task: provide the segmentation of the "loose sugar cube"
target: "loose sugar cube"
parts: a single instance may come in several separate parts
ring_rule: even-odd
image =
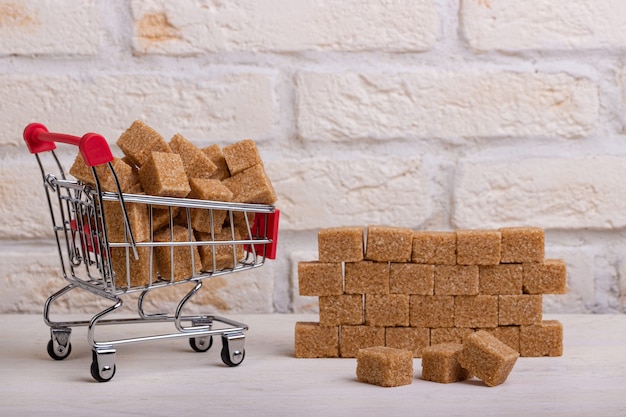
[[[151,152],[139,172],[139,177],[143,188],[147,194],[157,196],[180,197],[185,197],[189,194],[190,190],[188,181],[181,158],[178,154],[159,152]]]
[[[191,199],[200,199],[202,200],[228,202],[233,200],[233,195],[231,191],[218,180],[212,179],[207,179],[193,178],[189,180],[190,192],[187,197]],[[191,225],[197,231],[210,233],[213,230],[219,229],[224,223],[228,214],[227,210],[211,209],[190,209]]]
[[[477,295],[479,292],[479,268],[475,265],[436,265],[434,272],[434,294],[439,295]]]
[[[423,350],[430,345],[430,329],[426,328],[410,327],[387,327],[385,331],[385,346],[400,349],[410,350],[415,358],[421,358]]]
[[[440,296],[436,295],[432,296],[410,295],[409,319],[411,327],[426,327],[430,328],[441,327],[453,327],[454,323],[454,296]]]
[[[562,260],[556,259],[552,259],[539,263],[524,263],[523,287],[524,293],[531,294],[566,294],[566,263]]]
[[[544,251],[545,241],[543,229],[536,227],[509,227],[500,229],[501,237],[501,263],[508,263],[542,262],[544,258]]]
[[[233,192],[233,201],[243,203],[249,203],[266,204],[270,205],[276,202],[277,198],[275,191],[268,177],[265,172],[263,165],[260,163],[224,180],[223,184]]]
[[[461,344],[466,337],[470,334],[474,332],[474,330],[470,328],[450,327],[443,327],[441,328],[432,328],[430,338],[431,336],[431,345],[435,345],[443,343],[457,343]]]
[[[498,296],[492,295],[478,295],[476,296],[456,296],[454,306],[454,327],[461,327],[476,328],[479,327],[498,327]]]
[[[153,151],[171,153],[171,148],[160,134],[143,122],[138,120],[132,123],[130,127],[119,137],[116,143],[123,152],[136,166],[141,167],[148,159]]]
[[[115,286],[119,288],[145,287],[156,281],[156,261],[150,247],[144,246],[137,247],[138,259],[135,259],[132,248],[117,247],[111,248],[111,263],[115,276]]]
[[[413,236],[411,261],[415,263],[441,265],[456,265],[456,232],[416,231]]]
[[[389,264],[385,262],[359,261],[361,262],[347,262],[345,265],[345,292],[348,294],[389,294]]]
[[[202,271],[213,272],[229,268],[234,268],[245,256],[244,246],[240,244],[207,244],[198,247],[202,265]],[[208,242],[220,242],[237,240],[241,240],[241,236],[238,230],[225,227],[215,231],[214,233],[196,232],[197,241]]]
[[[498,339],[516,351],[520,351],[520,326],[500,326],[495,328],[481,329],[486,331],[490,333]]]
[[[355,295],[346,294],[342,295],[319,296],[319,321],[321,326],[352,325],[359,325],[364,323],[364,316],[363,299],[361,295]]]
[[[319,260],[325,262],[357,262],[363,260],[364,241],[363,240],[363,227],[334,227],[319,230],[318,235],[318,244]]]
[[[411,258],[413,236],[413,232],[411,229],[395,227],[381,226],[368,226],[367,231],[367,235],[365,259],[382,262],[388,261],[393,262],[409,262]]]
[[[338,357],[339,351],[339,329],[337,326],[331,327],[320,326],[319,323],[311,322],[297,322],[295,326],[295,358],[331,358]]]
[[[340,327],[340,357],[347,358],[355,358],[359,349],[378,346],[384,346],[385,340],[385,328],[383,327],[366,326],[362,325],[358,326],[344,325]]]
[[[169,142],[169,145],[173,152],[179,154],[182,160],[188,178],[202,178],[206,179],[211,178],[212,174],[217,170],[217,167],[206,154],[180,134],[175,134]]]
[[[546,320],[536,325],[520,327],[520,352],[521,356],[528,357],[555,356],[561,356],[563,351],[563,328],[561,323],[556,320]]]
[[[479,293],[490,295],[515,294],[522,294],[523,268],[522,264],[499,264],[501,265],[479,266]]]
[[[104,211],[109,242],[116,243],[131,242],[126,232],[125,220],[121,205],[119,201],[104,201]],[[144,242],[150,240],[150,227],[148,210],[144,204],[134,203],[126,203],[124,206],[128,216],[129,223],[135,242]]]
[[[385,387],[393,387],[412,384],[413,375],[413,358],[411,352],[412,351],[381,346],[361,349],[356,354],[357,364],[356,373],[358,381]]]
[[[216,169],[212,174],[211,178],[221,180],[227,179],[230,175],[227,164],[222,151],[219,145],[215,144],[201,149],[206,154],[216,167]]]
[[[365,324],[372,326],[409,326],[409,294],[387,294],[383,295],[373,294],[365,294]]]
[[[434,265],[417,264],[409,263],[390,263],[390,276],[389,280],[391,293],[404,294],[433,295],[434,283]]]
[[[457,238],[457,263],[461,265],[495,265],[500,263],[501,251],[501,235],[499,231],[491,230],[459,230],[456,232]]]
[[[313,262],[298,262],[298,269],[299,295],[306,296],[315,296],[338,295],[343,294],[343,282],[342,267],[341,263]]]
[[[499,325],[525,325],[540,324],[542,317],[542,295],[529,295],[523,294],[521,295],[503,295],[499,296]]]
[[[254,141],[250,139],[246,139],[227,146],[222,149],[222,152],[230,172],[234,176],[241,172],[262,162],[259,152]]]
[[[458,360],[458,356],[463,348],[463,345],[459,343],[442,343],[433,345],[424,349],[422,357],[422,379],[440,383],[449,383],[466,380],[471,376],[468,371],[461,367]]]
[[[197,246],[158,246],[154,249],[158,270],[162,278],[167,280],[178,281],[190,278],[195,274],[200,272],[202,265]],[[191,237],[188,229],[180,226],[175,225],[172,229],[168,228],[162,230],[154,234],[154,242],[196,242],[192,233]]]
[[[131,192],[137,189],[137,179],[133,172],[132,168],[122,160],[115,157],[111,164],[120,185],[120,190],[117,186],[108,164],[103,164],[95,167],[96,172],[100,185],[101,191],[105,191],[119,193],[121,188],[121,192]],[[75,159],[73,164],[69,172],[72,176],[86,184],[94,186],[96,184],[91,167],[86,164],[80,152]]]
[[[479,378],[488,386],[492,387],[503,383],[508,377],[513,368],[518,357],[519,353],[508,346],[489,333],[481,330],[471,334],[464,341],[463,348],[458,357],[459,364],[471,374]]]

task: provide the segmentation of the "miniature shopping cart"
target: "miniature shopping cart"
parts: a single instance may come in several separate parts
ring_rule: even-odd
[[[244,360],[245,324],[214,315],[183,315],[184,306],[201,288],[204,279],[260,267],[267,259],[275,259],[278,230],[279,211],[270,205],[234,203],[122,193],[118,176],[113,167],[114,158],[106,141],[102,136],[92,133],[79,137],[49,132],[44,125],[33,123],[24,128],[24,139],[31,153],[35,155],[41,171],[59,253],[63,278],[70,283],[48,298],[44,307],[44,321],[50,327],[51,335],[47,348],[49,355],[56,360],[66,359],[71,351],[70,336],[73,327],[87,326],[87,337],[92,350],[91,375],[99,382],[109,381],[115,374],[116,347],[123,344],[186,337],[193,351],[204,352],[211,348],[214,336],[222,336],[221,360],[228,366],[237,366]],[[83,289],[111,301],[112,305],[84,321],[51,321],[50,310],[54,302],[76,289]],[[170,322],[171,332],[116,340],[96,340],[95,332],[98,325]],[[87,184],[67,178],[55,150],[55,141],[76,145],[94,179],[94,184]],[[178,303],[174,312],[147,313],[144,309],[144,301],[150,292],[185,283],[194,286]],[[137,293],[137,317],[123,318],[104,318],[122,307],[124,295]],[[200,212],[204,212],[209,232],[198,235],[192,227],[191,219]],[[184,230],[183,234],[165,233],[166,238],[157,239],[155,231],[157,216],[166,230]],[[115,184],[116,192],[103,190],[103,175]],[[138,240],[135,224],[142,224],[149,232]],[[137,223],[133,216],[138,206],[147,221]],[[112,223],[118,221],[123,232],[114,238]],[[55,172],[50,174],[44,167],[44,158]],[[179,270],[190,271],[181,277]],[[164,261],[168,268],[159,268]]]

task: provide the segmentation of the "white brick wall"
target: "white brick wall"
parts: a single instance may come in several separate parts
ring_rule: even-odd
[[[169,137],[178,131],[200,146],[216,143],[223,145],[248,137],[256,140],[277,192],[283,216],[278,260],[255,271],[212,281],[199,301],[220,311],[257,312],[315,311],[316,305],[297,292],[297,262],[315,254],[317,229],[340,225],[385,224],[425,229],[488,228],[526,224],[546,229],[548,255],[567,260],[569,295],[545,298],[544,307],[551,312],[626,312],[626,272],[626,182],[626,64],[622,56],[626,41],[626,3],[620,0],[401,0],[381,1],[271,0],[194,1],[134,0],[28,1],[0,0],[0,127],[0,257],[5,275],[0,293],[0,312],[40,312],[46,295],[62,285],[36,163],[23,144],[20,133],[27,123],[39,120],[52,130],[78,134],[95,130],[112,142],[134,119],[142,119]],[[74,311],[107,304],[83,293],[58,308]],[[71,164],[75,150],[60,146],[62,162]],[[176,291],[154,303],[173,303],[179,295]]]

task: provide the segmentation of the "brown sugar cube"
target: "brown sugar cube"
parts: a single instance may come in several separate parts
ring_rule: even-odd
[[[174,281],[178,281],[187,279],[200,272],[202,265],[197,246],[191,245],[187,246],[158,246],[154,248],[154,254],[160,276],[164,279]],[[194,237],[187,228],[175,225],[173,228],[167,228],[155,233],[153,238],[154,242],[196,242]]]
[[[441,328],[432,328],[430,337],[431,339],[431,345],[435,345],[443,343],[457,343],[462,344],[464,339],[470,334],[474,332],[474,330],[470,328],[450,327],[443,327]]]
[[[495,328],[481,329],[490,333],[498,339],[516,351],[520,351],[520,326],[500,326]]]
[[[500,265],[479,266],[479,293],[490,295],[515,294],[522,294],[523,268],[522,264],[498,264]]]
[[[119,137],[116,143],[123,152],[136,166],[141,167],[148,160],[152,151],[159,152],[171,153],[172,151],[170,147],[161,135],[142,121],[137,120]]]
[[[529,295],[523,294],[521,295],[503,295],[499,296],[499,317],[498,321],[500,326],[509,325],[525,325],[540,324],[542,317],[542,295]]]
[[[566,269],[566,264],[563,260],[555,259],[550,259],[540,263],[524,263],[523,288],[524,293],[531,294],[565,294],[567,278]]]
[[[519,353],[508,346],[489,333],[481,330],[469,335],[464,341],[463,348],[458,357],[460,365],[472,374],[482,380],[486,385],[491,387],[502,384],[507,379],[517,360]]]
[[[363,260],[364,243],[363,238],[363,227],[349,227],[337,227],[322,229],[318,231],[318,244],[319,260],[325,262],[357,262]]]
[[[390,263],[390,273],[389,284],[391,293],[404,294],[433,295],[434,283],[434,265],[417,264],[409,263]]]
[[[440,383],[449,383],[466,380],[471,376],[467,370],[459,365],[458,357],[464,346],[459,343],[441,343],[430,346],[424,349],[422,357],[422,379]]]
[[[456,265],[456,232],[424,231],[415,231],[413,236],[411,261],[415,263],[441,265]]]
[[[137,179],[134,174],[132,168],[120,158],[115,158],[111,163],[116,175],[122,192],[131,192],[136,190],[136,185]],[[86,164],[81,154],[79,153],[69,171],[72,176],[86,184],[94,186],[96,184],[91,167]],[[95,167],[96,172],[100,185],[101,191],[105,191],[119,193],[119,190],[107,163]]]
[[[227,212],[225,227],[230,227],[231,220],[229,215],[232,214],[232,219],[233,227],[238,230],[242,237],[247,238],[251,236],[251,231],[254,235],[254,229],[253,229],[255,217],[255,212],[250,212],[234,210],[229,211],[231,212]]]
[[[355,295],[346,294],[342,295],[319,296],[319,321],[321,326],[352,325],[359,325],[364,323],[363,299],[361,295]]]
[[[297,266],[299,289],[299,295],[306,296],[315,296],[338,295],[343,294],[343,280],[342,267],[341,263],[311,262],[299,262]]]
[[[139,177],[143,188],[147,194],[156,196],[179,197],[186,197],[190,191],[189,183],[184,168],[182,161],[179,155],[174,153],[152,152],[146,160],[139,172]]]
[[[243,203],[247,203],[266,204],[270,205],[276,203],[277,197],[274,188],[265,172],[264,168],[262,164],[258,164],[222,181],[233,193],[233,201]]]
[[[521,356],[526,357],[557,356],[561,356],[563,352],[563,328],[561,323],[556,320],[544,320],[540,324],[529,326],[521,326],[519,343]]]
[[[479,292],[479,268],[475,265],[436,265],[434,272],[434,294],[439,295],[477,295]]]
[[[210,178],[221,180],[219,181],[224,180],[230,176],[229,170],[221,148],[216,144],[212,145],[201,149],[206,154],[216,167],[216,169]]]
[[[411,327],[425,327],[429,328],[442,327],[453,327],[454,323],[454,296],[439,296],[437,295],[431,296],[411,295],[409,302],[409,321]]]
[[[125,220],[122,207],[119,201],[104,201],[104,212],[105,216],[108,240],[112,243],[117,243],[130,242],[130,238],[126,232]],[[134,203],[126,203],[125,206],[128,217],[129,223],[135,242],[144,242],[150,240],[150,227],[148,210],[144,204]]]
[[[201,269],[203,271],[212,272],[235,267],[245,256],[244,246],[240,244],[207,244],[198,246],[198,248],[202,264]],[[225,227],[217,230],[213,233],[195,232],[196,240],[202,242],[221,242],[226,241],[241,240],[241,236],[238,230]]]
[[[475,296],[456,296],[454,306],[454,327],[465,327],[471,328],[484,327],[493,328],[498,326],[498,296],[492,295],[479,295]]]
[[[334,358],[338,357],[339,349],[339,327],[330,327],[320,326],[319,323],[311,322],[297,322],[295,326],[295,346],[294,353],[296,358]]]
[[[456,232],[457,238],[457,263],[460,265],[496,265],[500,263],[501,251],[501,235],[499,231],[495,230],[459,230]]]
[[[365,255],[365,259],[382,262],[388,261],[393,262],[409,262],[411,258],[413,235],[413,230],[406,228],[383,226],[374,226],[370,225],[367,229],[367,234]]]
[[[345,265],[345,292],[348,294],[389,294],[389,264],[385,262],[359,261],[361,262],[347,262]]]
[[[357,362],[356,374],[358,381],[385,387],[393,387],[411,384],[413,379],[413,359],[411,351],[407,350],[381,346],[359,349],[356,356]]]
[[[227,146],[222,149],[222,152],[231,175],[236,175],[241,172],[262,162],[259,152],[254,141],[250,139],[246,139]]]
[[[232,200],[233,196],[232,192],[218,180],[212,179],[191,178],[189,181],[190,191],[186,198],[214,201],[228,202]],[[219,229],[224,223],[229,212],[225,210],[206,208],[208,209],[190,209],[191,225],[197,231],[210,233],[213,230]]]
[[[137,246],[138,259],[135,259],[132,248],[117,247],[111,248],[111,263],[115,276],[115,286],[119,288],[145,287],[156,281],[156,266],[154,254],[149,246]]]
[[[400,349],[410,350],[415,358],[421,358],[424,349],[430,345],[430,329],[426,328],[410,327],[387,327],[385,331],[385,346]]]
[[[151,206],[151,208],[148,212],[152,217],[152,230],[156,231],[166,226],[174,225],[174,220],[182,209],[179,207],[175,207],[159,208],[159,206]],[[182,223],[186,226],[186,222]]]
[[[541,262],[544,260],[545,243],[545,238],[543,229],[536,227],[509,227],[499,229],[502,238],[501,257],[501,263],[512,263]]]
[[[384,346],[385,340],[385,327],[379,327],[359,325],[355,326],[349,325],[344,325],[340,327],[340,357],[347,358],[355,358],[357,353],[360,349],[377,346]]]
[[[180,155],[188,178],[210,178],[217,169],[217,167],[205,153],[180,134],[176,134],[170,140],[169,145],[172,151]]]
[[[373,294],[365,294],[365,324],[372,326],[409,326],[409,294],[387,294],[383,295]]]

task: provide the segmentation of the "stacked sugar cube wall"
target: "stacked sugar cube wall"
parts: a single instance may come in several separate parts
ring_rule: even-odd
[[[319,297],[319,322],[297,322],[295,329],[295,356],[304,358],[325,357],[355,357],[359,349],[376,346],[384,346],[411,350],[414,357],[421,357],[424,348],[441,343],[461,343],[465,337],[478,330],[486,330],[524,356],[560,356],[562,352],[562,324],[554,320],[542,320],[542,294],[562,294],[566,292],[566,268],[564,260],[544,258],[544,230],[534,227],[511,227],[494,230],[420,231],[397,227],[369,226],[365,227],[339,227],[320,230],[318,234],[318,259],[297,264],[300,295]]]

